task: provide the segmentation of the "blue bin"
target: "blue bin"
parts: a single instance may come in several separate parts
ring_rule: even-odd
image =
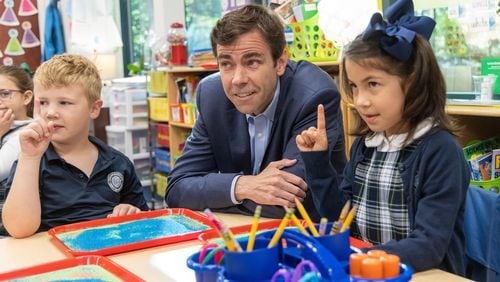
[[[221,265],[216,265],[213,258],[206,264],[199,264],[199,258],[200,252],[197,252],[187,258],[187,266],[195,272],[196,282],[213,282],[217,281],[219,272],[223,269]],[[207,250],[208,251],[211,249]]]

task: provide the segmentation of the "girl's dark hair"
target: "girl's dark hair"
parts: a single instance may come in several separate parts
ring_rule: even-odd
[[[284,25],[278,15],[271,10],[261,5],[254,4],[250,4],[239,9],[228,13],[218,20],[211,33],[211,42],[213,53],[217,58],[217,45],[227,45],[233,43],[240,36],[251,31],[256,30],[262,34],[271,50],[271,54],[275,64],[284,51],[286,44],[284,33]]]
[[[27,71],[20,67],[13,65],[4,65],[0,67],[0,75],[6,76],[15,83],[17,88],[24,93],[24,92],[29,91],[33,91],[33,82],[31,77]],[[29,117],[33,117],[34,97],[32,97],[31,102],[27,106],[26,112]]]
[[[360,34],[343,50],[342,69],[340,81],[344,92],[351,101],[353,96],[345,68],[345,63],[347,59],[351,60],[360,65],[381,70],[391,75],[399,76],[402,80],[402,87],[405,97],[402,119],[407,122],[409,129],[406,142],[411,139],[418,124],[427,118],[431,117],[437,125],[453,134],[458,130],[456,126],[445,112],[446,96],[446,88],[445,81],[431,46],[427,40],[417,34],[413,42],[413,49],[411,57],[405,63],[392,57],[380,48],[379,38],[374,38],[364,41]],[[367,124],[361,119],[359,115],[355,114],[356,128],[349,134],[361,136],[372,133]]]

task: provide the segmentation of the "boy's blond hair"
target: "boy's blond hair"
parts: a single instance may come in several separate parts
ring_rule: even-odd
[[[90,104],[100,99],[102,84],[98,69],[90,60],[80,55],[72,54],[64,54],[60,55],[57,55],[42,64],[36,71],[33,79],[35,87],[44,89],[76,86],[80,86],[84,91],[84,92]]]

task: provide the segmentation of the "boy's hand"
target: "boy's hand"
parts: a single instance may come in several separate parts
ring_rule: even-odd
[[[328,143],[326,130],[325,125],[325,120],[324,107],[320,104],[317,109],[317,128],[313,127],[303,131],[301,134],[296,137],[296,143],[299,150],[303,152],[310,151],[326,151],[328,148]]]
[[[12,109],[8,108],[9,109],[1,109],[0,112],[0,137],[3,137],[9,130],[13,122],[15,117],[14,116]]]
[[[34,107],[34,121],[32,122],[21,131],[19,137],[21,148],[21,154],[26,157],[30,157],[37,158],[42,156],[47,149],[52,137],[54,130],[54,126],[52,121],[47,122],[42,118],[40,116],[40,102],[37,100],[35,100]]]
[[[113,217],[125,215],[134,214],[141,212],[142,211],[138,208],[132,205],[128,204],[118,204],[118,205],[114,207],[113,212],[106,217]]]

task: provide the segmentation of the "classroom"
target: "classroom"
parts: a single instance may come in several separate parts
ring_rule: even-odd
[[[388,281],[500,281],[500,0],[115,0],[0,0],[0,281]]]

